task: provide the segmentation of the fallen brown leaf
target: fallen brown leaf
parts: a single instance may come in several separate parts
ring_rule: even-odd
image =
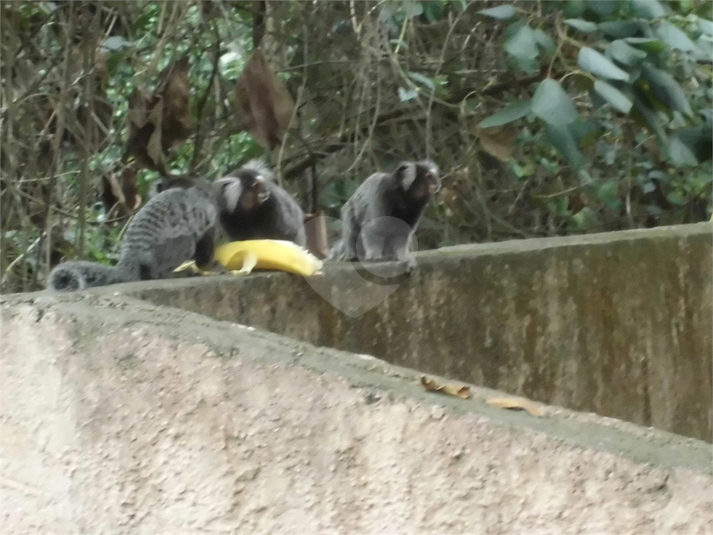
[[[515,410],[524,410],[534,417],[542,417],[547,414],[538,406],[533,402],[525,398],[513,397],[498,397],[488,399],[487,402],[490,405],[501,408]]]
[[[425,390],[442,393],[462,399],[468,399],[470,396],[470,391],[468,386],[441,385],[434,380],[426,378],[426,376],[421,376],[421,383]]]

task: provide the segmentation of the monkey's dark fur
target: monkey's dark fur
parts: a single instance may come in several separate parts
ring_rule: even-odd
[[[259,160],[252,160],[227,177],[217,180],[214,185],[215,194],[219,209],[219,220],[226,233],[232,240],[277,239],[291,241],[306,247],[306,238],[304,228],[304,212],[290,194],[273,181],[274,177],[267,165]]]
[[[148,201],[128,226],[121,246],[119,262],[112,267],[86,261],[71,261],[60,264],[49,274],[48,288],[57,291],[71,291],[124,282],[165,278],[171,275],[172,271],[186,260],[193,259],[199,268],[214,267],[214,233],[218,217],[218,210],[209,188],[202,185],[187,187],[172,187],[161,192]]]
[[[380,261],[387,260],[410,261],[409,248],[412,237],[427,206],[433,197],[440,189],[440,180],[437,166],[432,162],[427,160],[419,162],[403,162],[392,173],[376,173],[368,177],[357,189],[341,210],[343,228],[342,237],[331,250],[328,260],[345,260]]]

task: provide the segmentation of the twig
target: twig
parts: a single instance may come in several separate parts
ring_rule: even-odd
[[[5,272],[0,282],[0,286],[4,286],[6,284],[8,276],[10,275],[14,267],[26,257],[37,245],[45,234],[42,231],[39,236],[29,245],[27,249],[23,252],[16,258],[6,267]]]
[[[197,105],[196,120],[196,131],[193,154],[189,168],[189,173],[194,173],[198,165],[201,151],[204,139],[204,128],[201,120],[203,111],[214,82],[216,76],[219,69],[219,64],[221,44],[220,34],[217,25],[212,24],[216,36],[214,45],[215,53],[212,72],[204,93]]]

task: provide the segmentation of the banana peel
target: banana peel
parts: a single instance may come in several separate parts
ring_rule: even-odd
[[[278,270],[299,274],[305,276],[320,275],[323,264],[322,261],[302,247],[292,242],[283,240],[247,240],[231,242],[223,245],[215,249],[215,257],[218,263],[235,275],[248,275],[253,269]],[[204,275],[209,273],[198,268],[193,261],[189,261],[176,268],[175,272],[183,271],[189,269]]]

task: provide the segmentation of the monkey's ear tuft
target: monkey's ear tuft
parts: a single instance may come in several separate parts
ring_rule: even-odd
[[[440,171],[438,165],[434,162],[430,160],[424,160],[422,163],[433,175],[438,176]]]
[[[404,190],[408,190],[412,185],[416,178],[416,167],[412,162],[401,163],[397,171],[397,173],[400,178],[401,185]]]
[[[248,170],[252,171],[263,179],[273,181],[274,179],[274,175],[267,162],[264,158],[257,158],[249,161],[244,164],[241,169]]]

